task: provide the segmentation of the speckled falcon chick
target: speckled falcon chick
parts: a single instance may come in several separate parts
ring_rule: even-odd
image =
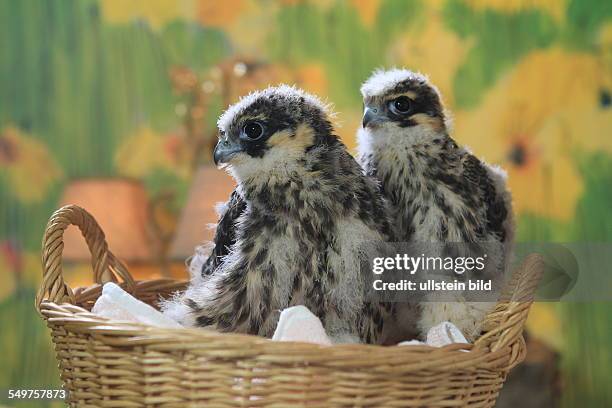
[[[437,242],[492,243],[494,248],[498,248],[498,258],[502,264],[508,261],[513,239],[514,226],[511,205],[511,197],[506,187],[506,176],[504,171],[477,158],[467,149],[458,145],[449,135],[446,117],[439,92],[423,75],[403,69],[377,70],[361,87],[364,105],[363,123],[358,132],[360,162],[367,173],[380,181],[383,194],[389,203],[395,228],[394,239],[399,242]],[[452,321],[472,340],[479,332],[479,325],[491,303],[458,302],[422,302],[417,325],[422,336],[431,327],[443,321]],[[493,274],[504,273],[505,264],[493,267]],[[415,316],[403,316],[408,326]]]
[[[221,331],[247,333],[270,337],[276,328],[280,311],[289,306],[304,305],[320,318],[327,332],[334,342],[375,342],[382,325],[379,311],[365,302],[363,277],[360,271],[360,248],[364,243],[387,240],[390,229],[384,203],[375,181],[365,176],[361,168],[333,131],[328,108],[317,98],[293,87],[280,85],[250,94],[228,109],[218,120],[219,140],[214,152],[215,162],[226,168],[237,181],[237,187],[221,217],[221,241],[233,242],[226,254],[214,258],[212,264],[204,268],[204,274],[195,274],[187,290],[164,305],[165,312],[185,325],[214,328]]]

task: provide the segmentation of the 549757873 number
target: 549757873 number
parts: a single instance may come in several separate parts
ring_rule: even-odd
[[[65,400],[67,396],[66,390],[62,389],[7,389],[7,399],[12,400],[44,400],[42,399],[51,400]]]

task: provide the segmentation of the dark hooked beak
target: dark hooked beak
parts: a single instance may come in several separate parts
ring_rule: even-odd
[[[219,140],[214,150],[213,158],[215,165],[226,163],[236,154],[242,151],[240,144],[230,141],[229,138],[225,138]]]
[[[364,111],[364,113],[362,123],[363,128],[366,128],[370,123],[374,122],[378,122],[381,120],[381,116],[378,111],[378,109],[374,108],[366,107]]]

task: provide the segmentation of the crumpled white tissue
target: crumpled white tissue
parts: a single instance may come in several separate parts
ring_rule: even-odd
[[[300,305],[284,309],[281,313],[278,324],[272,339],[278,341],[293,341],[308,342],[323,345],[331,345],[332,342],[326,333],[319,318],[304,306]],[[426,342],[422,342],[418,340],[405,341],[398,344],[399,346],[416,345],[426,345],[436,347],[440,347],[455,343],[468,343],[465,337],[459,329],[453,324],[447,321],[439,324],[431,328],[427,333]]]
[[[271,340],[280,341],[297,341],[314,343],[324,345],[332,345],[331,341],[327,335],[323,326],[319,318],[315,315],[305,306],[300,305],[287,308],[281,312],[278,324],[273,336]]]
[[[398,344],[399,346],[414,345],[426,345],[436,347],[441,347],[455,343],[468,343],[468,341],[459,329],[451,322],[445,321],[431,328],[427,333],[426,342],[423,342],[416,340],[405,341]]]
[[[114,283],[110,282],[103,286],[102,294],[97,300],[92,309],[92,312],[104,317],[115,320],[143,323],[152,326],[166,328],[178,328],[182,327],[180,324],[164,315],[151,306],[135,298]]]
[[[438,325],[433,327],[428,331],[426,343],[429,345],[436,347],[440,347],[455,343],[468,343],[465,337],[459,329],[453,324],[447,321],[441,323]]]

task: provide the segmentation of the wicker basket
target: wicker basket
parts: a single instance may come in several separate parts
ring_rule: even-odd
[[[121,278],[123,287],[139,299],[153,305],[162,297],[184,287],[186,283],[166,279],[135,282],[121,262],[108,250],[103,232],[90,214],[77,206],[66,206],[54,213],[47,226],[43,241],[43,280],[36,298],[36,307],[50,328],[65,389],[69,391],[69,402],[73,406],[134,407],[345,407],[411,407],[420,406],[453,407],[461,406],[492,407],[510,369],[522,361],[526,352],[522,331],[542,269],[542,258],[531,254],[514,274],[505,292],[506,296],[486,318],[485,332],[473,345],[455,344],[440,348],[424,346],[388,347],[365,345],[321,346],[303,343],[275,342],[255,336],[217,333],[198,329],[161,329],[144,325],[114,322],[89,312],[101,292],[101,282]],[[79,227],[91,251],[95,286],[72,290],[65,284],[62,274],[63,233],[71,223]]]

